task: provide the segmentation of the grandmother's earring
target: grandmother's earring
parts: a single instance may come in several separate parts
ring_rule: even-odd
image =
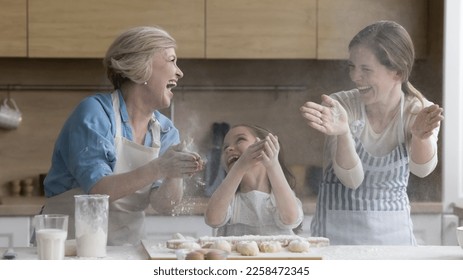
[[[147,85],[147,82],[146,81],[142,84]]]

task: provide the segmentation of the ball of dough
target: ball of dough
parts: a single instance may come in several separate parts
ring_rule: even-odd
[[[259,249],[257,243],[254,241],[242,241],[236,244],[236,251],[242,255],[247,256],[255,256],[259,253]]]
[[[265,242],[261,242],[259,245],[260,252],[267,253],[276,253],[281,251],[282,249],[281,243],[277,241],[263,241]]]
[[[178,249],[185,249],[194,250],[201,249],[201,246],[197,243],[193,241],[187,241],[183,242],[178,245]]]
[[[174,235],[173,233],[172,239],[177,239],[182,240],[187,239],[180,233],[175,233]]]
[[[225,251],[230,253],[232,251],[232,247],[230,243],[226,240],[220,239],[218,240],[217,240],[212,244],[211,244],[210,248],[212,249],[216,249]]]
[[[288,250],[292,252],[298,253],[307,252],[309,251],[310,243],[307,241],[301,240],[297,240],[297,239],[291,241],[288,246]]]

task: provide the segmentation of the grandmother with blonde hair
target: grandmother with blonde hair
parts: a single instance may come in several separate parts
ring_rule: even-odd
[[[74,194],[104,194],[109,195],[110,204],[109,209],[108,245],[138,244],[144,236],[144,211],[150,204],[158,213],[170,213],[174,206],[180,202],[183,196],[182,176],[202,170],[200,155],[185,150],[180,143],[179,131],[168,118],[157,110],[170,107],[173,96],[172,90],[183,75],[177,64],[176,41],[162,28],[145,26],[132,28],[121,34],[110,46],[103,61],[107,75],[114,88],[113,93],[99,93],[84,99],[74,110],[65,123],[56,141],[52,157],[52,164],[44,183],[47,199],[42,213],[62,213],[70,215],[68,239],[74,238]]]

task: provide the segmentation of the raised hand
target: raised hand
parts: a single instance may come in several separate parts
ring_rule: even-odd
[[[280,146],[278,141],[278,137],[273,135],[274,134],[269,133],[264,140],[264,148],[262,151],[262,162],[265,167],[268,168],[279,164],[278,157]]]
[[[247,169],[262,161],[262,153],[264,148],[265,142],[265,140],[262,140],[258,139],[258,141],[249,146],[239,158],[235,165],[237,165],[243,169]]]
[[[345,110],[339,102],[330,97],[326,95],[322,95],[322,103],[318,104],[314,102],[306,102],[300,109],[302,116],[307,120],[307,124],[311,127],[319,131],[328,135],[339,135],[344,134],[348,132],[349,128],[347,120],[347,114]]]
[[[432,134],[433,129],[434,129],[440,125],[440,121],[444,120],[443,113],[443,109],[438,105],[434,104],[421,110],[417,115],[413,124],[411,128],[411,134],[420,139],[425,139],[429,138]]]
[[[197,153],[186,151],[184,151],[184,147],[181,143],[168,149],[163,155],[159,157],[158,162],[158,166],[160,173],[167,177],[174,178],[178,178],[197,172],[201,170],[203,165],[202,164],[201,158]]]

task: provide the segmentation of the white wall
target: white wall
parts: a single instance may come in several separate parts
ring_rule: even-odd
[[[463,208],[463,96],[463,55],[462,51],[463,45],[463,3],[459,0],[446,0],[444,9],[444,57],[443,106],[444,110],[443,135],[444,140],[443,147],[443,206],[442,229],[442,245],[457,245],[455,230],[458,224],[458,217],[453,214],[453,206],[457,205]]]
[[[443,104],[445,120],[443,122],[444,143],[443,162],[443,201],[444,213],[452,213],[453,205],[456,204],[463,208],[463,55],[462,51],[463,45],[463,2],[460,0],[446,0],[445,4],[444,29],[444,87]]]

